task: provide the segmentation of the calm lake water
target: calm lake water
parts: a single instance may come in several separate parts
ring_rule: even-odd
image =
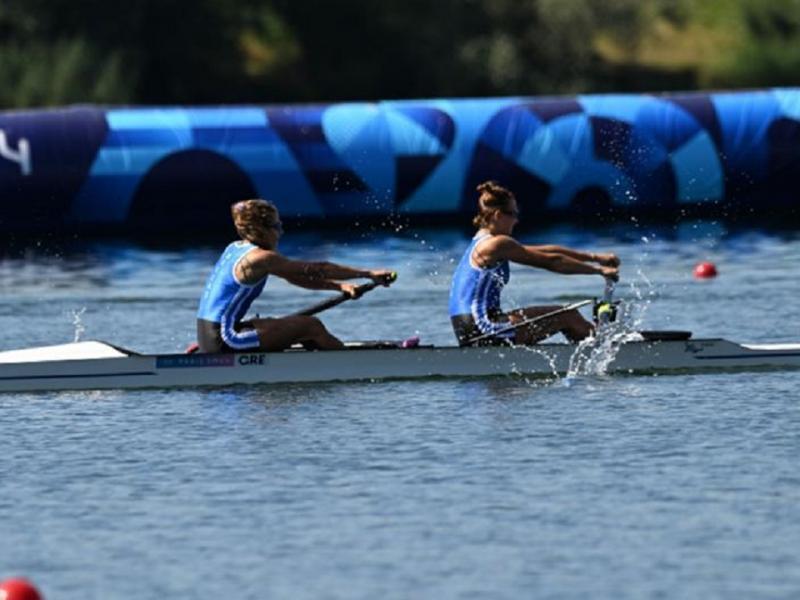
[[[532,382],[514,378],[147,391],[0,395],[0,430],[5,444],[0,459],[0,579],[21,574],[35,581],[48,600],[201,598],[797,598],[800,594],[800,372],[762,372],[646,377],[581,376]],[[199,245],[99,241],[7,250],[0,261],[0,349],[98,338],[142,352],[180,352],[194,337],[194,313],[203,282],[224,243]],[[800,234],[727,231],[712,224],[688,224],[671,231],[632,227],[603,231],[556,228],[521,236],[523,240],[618,252],[624,263],[617,296],[635,303],[635,316],[646,329],[680,329],[747,342],[800,341],[797,313]],[[333,333],[347,339],[403,338],[417,334],[427,343],[453,343],[446,310],[450,274],[468,239],[459,231],[408,230],[394,234],[357,232],[346,237],[289,233],[282,249],[291,256],[398,270],[399,282],[321,315]],[[507,305],[566,302],[602,294],[602,279],[512,268]],[[271,280],[253,311],[275,315],[291,312],[329,296]],[[694,281],[691,269],[701,260],[714,260],[721,274],[714,281]]]

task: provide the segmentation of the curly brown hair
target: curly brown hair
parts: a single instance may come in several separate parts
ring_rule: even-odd
[[[248,199],[236,203],[231,206],[231,212],[234,225],[240,237],[255,244],[266,230],[272,227],[280,221],[277,208],[272,202],[261,199]]]
[[[476,189],[479,194],[478,202],[479,212],[473,219],[473,225],[478,228],[482,228],[488,225],[492,214],[496,210],[508,210],[511,202],[516,200],[513,192],[503,187],[495,181],[490,180],[479,184]]]

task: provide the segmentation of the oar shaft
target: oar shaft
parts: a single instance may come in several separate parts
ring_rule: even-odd
[[[506,332],[514,330],[518,328],[534,324],[555,316],[577,309],[592,303],[593,300],[588,299],[582,301],[567,305],[548,313],[527,319],[504,327],[494,332],[483,334],[470,339],[466,341],[465,345],[471,345],[479,341],[493,337]]]
[[[293,313],[288,316],[310,316],[318,313],[338,305],[348,300],[355,299],[360,297],[367,292],[372,290],[380,286],[387,286],[394,282],[397,277],[395,272],[384,281],[380,282],[371,282],[356,287],[356,292],[355,296],[351,296],[345,293],[341,293],[340,295],[318,303],[300,311]]]
[[[291,316],[310,316],[331,308],[351,299],[351,296],[345,293],[341,293],[340,295],[318,303],[300,311],[291,314]],[[365,284],[356,288],[358,297],[382,284],[373,282],[371,283]]]

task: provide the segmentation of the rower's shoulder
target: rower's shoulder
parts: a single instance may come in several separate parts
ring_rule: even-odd
[[[492,264],[498,261],[507,260],[511,258],[520,245],[513,237],[503,234],[487,236],[476,244],[473,253],[473,257],[477,256],[482,258],[485,263]]]
[[[486,250],[505,249],[520,246],[519,242],[510,235],[502,234],[492,235],[484,239],[478,244],[482,250]]]
[[[499,243],[503,243],[508,240],[514,241],[513,237],[507,234],[497,234],[486,232],[480,232],[473,237],[473,241],[477,246],[491,245]]]
[[[282,259],[283,257],[278,251],[274,250],[265,249],[258,246],[254,246],[245,254],[250,262],[268,264]]]

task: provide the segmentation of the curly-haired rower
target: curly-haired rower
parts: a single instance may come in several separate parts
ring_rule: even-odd
[[[359,269],[327,262],[309,262],[288,259],[276,250],[283,231],[278,210],[273,203],[258,198],[236,202],[231,208],[233,223],[241,240],[229,244],[223,252],[207,280],[197,315],[198,344],[201,352],[230,352],[260,350],[279,351],[298,343],[312,349],[337,349],[343,347],[342,342],[330,333],[318,318],[311,316],[243,319],[252,303],[261,293],[269,275],[276,275],[295,285],[309,289],[341,291],[354,297],[357,293],[355,285],[339,281],[360,278],[368,278],[387,285],[391,280],[392,271]]]

